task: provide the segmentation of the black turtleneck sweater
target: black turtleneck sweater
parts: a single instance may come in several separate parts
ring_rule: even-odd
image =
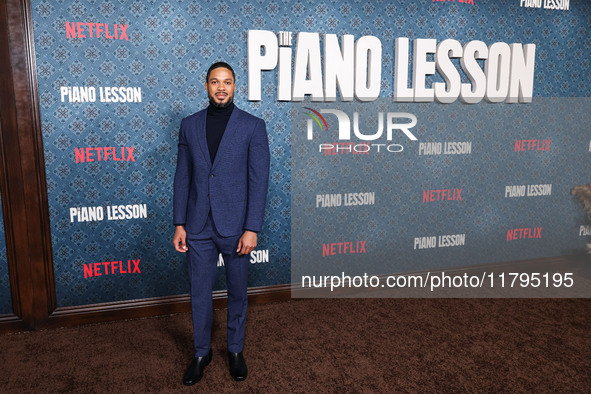
[[[216,108],[210,104],[207,109],[206,126],[206,133],[208,148],[212,164],[214,162],[220,143],[230,117],[234,108],[234,104],[232,102],[230,105],[224,108]]]

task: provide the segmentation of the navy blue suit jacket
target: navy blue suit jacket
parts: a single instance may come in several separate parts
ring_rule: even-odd
[[[173,219],[175,225],[184,225],[187,234],[198,234],[203,229],[210,210],[217,230],[223,236],[232,236],[241,234],[246,230],[261,232],[267,195],[270,156],[265,121],[235,107],[228,122],[213,163],[211,161],[206,138],[206,125],[207,109],[202,110],[182,120],[179,137],[177,165],[174,181]]]

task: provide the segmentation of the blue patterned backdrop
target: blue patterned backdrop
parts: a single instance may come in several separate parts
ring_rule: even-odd
[[[9,280],[7,258],[5,234],[1,201],[0,199],[0,315],[5,314],[12,313],[12,303],[10,291],[10,285]]]
[[[581,205],[570,193],[574,186],[588,183],[590,178],[591,98],[538,98],[526,105],[483,103],[465,106],[459,102],[447,105],[417,103],[397,104],[383,98],[370,107],[356,103],[304,104],[317,110],[338,108],[349,114],[357,110],[361,119],[360,127],[367,135],[375,131],[377,111],[413,113],[421,122],[412,130],[420,141],[410,141],[400,133],[394,135],[394,141],[405,146],[401,153],[340,154],[335,156],[319,153],[318,144],[333,142],[335,133],[324,132],[314,141],[306,140],[307,110],[294,104],[293,126],[292,229],[292,282],[299,283],[303,275],[377,275],[411,272],[582,253],[589,238],[579,236],[580,226],[589,224]],[[317,207],[316,194],[375,191],[375,204],[363,206]],[[419,155],[419,142],[472,141],[471,155]],[[465,246],[420,248],[414,244],[415,237],[465,233]],[[551,196],[506,197],[506,185],[552,184]],[[366,241],[366,253],[323,256],[323,243]],[[550,151],[514,152],[515,140],[551,137]],[[423,202],[423,190],[462,188],[461,200]],[[541,238],[507,240],[507,230],[526,227],[541,227]],[[329,129],[336,123],[331,115],[325,115]]]
[[[64,306],[188,293],[184,258],[172,250],[172,181],[176,160],[176,147],[180,120],[207,105],[203,84],[205,71],[212,62],[222,59],[234,65],[237,72],[237,105],[267,121],[272,160],[266,219],[258,248],[270,250],[270,263],[251,265],[249,286],[290,283],[291,204],[290,199],[290,104],[276,102],[276,73],[263,73],[261,102],[247,102],[246,34],[251,29],[298,32],[302,31],[377,36],[383,43],[382,97],[392,95],[393,49],[395,37],[456,39],[463,43],[473,40],[533,43],[537,44],[534,97],[590,96],[591,2],[572,0],[570,12],[520,8],[518,0],[476,0],[474,5],[426,0],[401,1],[153,1],[62,1],[32,0],[36,52],[58,306]],[[142,103],[61,103],[59,86],[137,86],[142,88]],[[136,203],[148,205],[148,219],[70,223],[69,207]],[[127,24],[128,40],[66,38],[65,23],[76,21]],[[135,146],[135,162],[116,162],[74,163],[74,148],[85,146]],[[142,274],[110,275],[84,279],[83,264],[139,258],[141,262]],[[224,289],[224,279],[220,274],[215,288]]]

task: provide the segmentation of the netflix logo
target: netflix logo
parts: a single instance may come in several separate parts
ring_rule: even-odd
[[[462,3],[474,5],[474,0],[457,0],[457,3]],[[456,0],[432,0],[432,2],[456,2]]]
[[[535,227],[533,228],[523,228],[509,229],[507,232],[507,241],[522,239],[542,239],[542,227]]]
[[[423,190],[423,203],[428,202],[447,200],[448,201],[462,201],[462,194],[463,188],[455,188],[453,189],[443,189]]]
[[[134,146],[129,147],[91,147],[75,148],[75,163],[80,163],[100,161],[130,161],[135,162],[134,154]]]
[[[136,260],[132,259],[125,261],[113,261],[99,262],[84,264],[84,278],[88,278],[106,275],[129,274],[142,273],[139,266],[140,262],[140,258]]]
[[[366,253],[366,241],[352,241],[350,242],[338,242],[326,244],[323,244],[322,249],[322,256],[324,257],[341,254],[351,254]]]
[[[551,139],[545,139],[541,140],[537,139],[535,140],[515,140],[515,146],[514,148],[515,152],[534,151],[550,151],[550,147]]]
[[[68,39],[73,38],[79,38],[83,39],[90,38],[102,38],[124,40],[129,41],[127,34],[128,25],[116,24],[111,25],[107,23],[76,22],[75,22],[65,22],[66,26],[66,35]]]

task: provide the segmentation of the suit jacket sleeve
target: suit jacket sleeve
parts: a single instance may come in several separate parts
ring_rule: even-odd
[[[174,225],[186,225],[186,220],[187,207],[191,178],[191,170],[192,170],[188,144],[186,139],[184,123],[185,121],[183,120],[180,127],[178,149],[177,163],[174,181],[173,210],[173,219]]]
[[[247,208],[244,229],[257,232],[261,232],[264,217],[267,193],[270,162],[270,157],[269,146],[265,123],[262,119],[258,119],[248,148],[248,193]]]

